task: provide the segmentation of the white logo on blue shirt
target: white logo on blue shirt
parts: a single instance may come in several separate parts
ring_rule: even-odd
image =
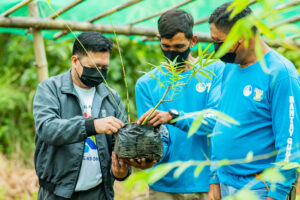
[[[207,92],[209,92],[211,85],[211,83],[198,83],[196,86],[196,91],[198,91],[200,93],[204,92],[206,89],[207,87]]]
[[[246,96],[246,97],[252,94],[252,86],[251,85],[247,85],[247,87],[246,85],[243,91],[244,96]]]

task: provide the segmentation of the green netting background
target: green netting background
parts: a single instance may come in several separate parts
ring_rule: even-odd
[[[110,18],[111,18],[113,25],[127,25],[134,21],[151,15],[165,9],[183,2],[185,0],[144,0],[134,5],[119,11],[113,14],[100,19],[93,23],[106,24],[111,24]],[[57,19],[71,20],[83,22],[112,8],[124,3],[129,0],[86,0],[61,15]],[[225,0],[196,0],[179,8],[192,14],[195,20],[208,16],[218,6],[227,1]],[[46,18],[55,12],[49,7],[47,0],[46,0],[37,0],[41,18]],[[0,11],[1,13],[17,4],[21,2],[21,0],[0,0]],[[72,2],[74,0],[50,0],[52,8],[57,11]],[[286,18],[294,16],[300,13],[300,6],[298,5],[283,14],[276,20],[280,21]],[[156,28],[159,16],[133,26],[149,27]],[[208,22],[194,26],[194,32],[209,33],[209,27]],[[11,17],[18,16],[22,16],[24,17],[29,16],[28,7],[24,6],[9,16]],[[6,28],[0,28],[0,32],[6,32],[26,35],[26,29]],[[51,30],[50,31],[42,30],[43,36],[51,40],[55,34],[61,31]],[[250,6],[255,11],[261,9],[257,4]],[[73,37],[72,33],[61,38],[61,40]],[[291,0],[285,0],[283,3],[291,2]],[[300,21],[296,23],[300,28]],[[30,33],[27,37],[31,37]]]

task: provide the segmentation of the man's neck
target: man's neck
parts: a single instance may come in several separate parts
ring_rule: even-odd
[[[240,64],[240,68],[245,68],[257,62],[258,60],[258,59],[255,52],[255,48],[254,48],[250,50],[249,50],[246,58],[243,63]],[[265,55],[270,51],[270,47],[264,42],[261,39],[260,44],[262,48],[263,54],[264,55]]]

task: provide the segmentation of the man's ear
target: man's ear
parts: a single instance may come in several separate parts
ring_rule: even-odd
[[[193,47],[198,41],[198,36],[194,35],[193,34],[191,47]]]
[[[73,54],[71,58],[72,66],[76,66],[76,63],[78,59],[78,56],[74,55]]]
[[[157,34],[156,37],[157,37],[160,42],[161,40],[161,38],[159,34]]]
[[[239,39],[237,43],[241,46],[248,49],[250,44],[252,46],[250,43],[251,43],[251,39],[249,40],[248,41],[248,45],[247,47],[246,40],[243,38],[240,39],[240,41]],[[253,42],[255,43],[255,38]]]
[[[244,41],[244,38],[240,38],[242,39],[238,40],[239,45],[240,44],[244,43],[245,39]]]

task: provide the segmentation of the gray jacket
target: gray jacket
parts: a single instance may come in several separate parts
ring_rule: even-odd
[[[114,135],[97,134],[92,119],[85,118],[83,114],[83,109],[79,102],[79,98],[74,88],[70,71],[48,79],[39,84],[33,104],[33,113],[35,121],[36,133],[35,141],[36,147],[34,158],[35,167],[39,180],[40,185],[56,195],[66,198],[70,198],[74,192],[80,170],[82,159],[84,152],[85,140],[88,136],[95,135],[101,165],[101,169],[105,194],[108,200],[113,199],[114,194],[113,189],[114,178],[111,172],[111,154],[113,150],[114,140]],[[116,104],[117,104],[125,115],[125,111],[120,96],[113,90],[102,83],[96,89],[92,107],[92,115],[95,119],[109,116],[113,116],[123,121],[124,119]]]

